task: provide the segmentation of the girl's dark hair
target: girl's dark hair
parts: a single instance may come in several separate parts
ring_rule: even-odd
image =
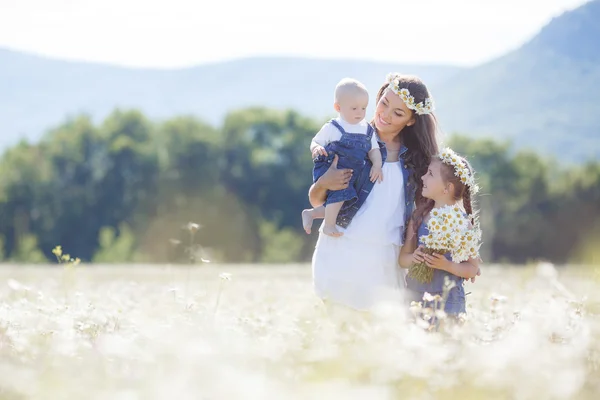
[[[452,183],[454,188],[453,196],[454,200],[462,200],[464,208],[468,216],[471,223],[475,224],[476,211],[474,211],[474,201],[471,187],[463,183],[458,176],[456,176],[454,166],[444,163],[440,160],[441,166],[441,176],[445,183]],[[420,206],[417,206],[413,215],[414,227],[414,231],[416,232],[426,215],[433,209],[434,201],[430,199],[425,199]],[[469,162],[463,157],[459,157],[460,161],[464,164],[472,176],[474,171]]]

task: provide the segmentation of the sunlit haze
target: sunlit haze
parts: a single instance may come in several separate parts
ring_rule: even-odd
[[[421,1],[375,0],[362,3],[354,0],[306,0],[292,3],[278,0],[228,1],[168,0],[0,0],[0,46],[62,58],[102,62],[121,65],[164,68],[179,67],[250,56],[300,56],[326,58],[348,58],[399,62],[474,65],[487,61],[517,47],[534,35],[554,16],[583,4],[586,0],[505,0],[501,1],[461,0],[425,0]]]

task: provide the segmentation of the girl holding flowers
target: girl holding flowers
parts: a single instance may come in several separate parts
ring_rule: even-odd
[[[426,173],[421,177],[423,184],[422,194],[427,200],[419,205],[414,212],[408,225],[406,240],[401,249],[398,265],[409,270],[406,277],[408,301],[425,302],[426,307],[439,308],[442,304],[447,315],[455,316],[466,312],[465,295],[463,284],[465,279],[473,279],[479,273],[479,249],[481,233],[474,217],[471,199],[478,189],[474,179],[474,172],[467,161],[450,149],[446,148],[430,162]]]

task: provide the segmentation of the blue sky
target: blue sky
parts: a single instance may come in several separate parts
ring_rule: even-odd
[[[537,33],[553,17],[582,4],[587,0],[393,0],[303,0],[292,2],[284,0],[210,0],[0,0],[0,46],[33,52],[60,58],[102,62],[128,66],[162,68],[180,67],[257,55],[278,55],[329,58],[350,58],[410,63],[440,63],[470,66],[487,61],[517,47]]]

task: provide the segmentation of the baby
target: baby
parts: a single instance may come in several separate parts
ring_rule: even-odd
[[[338,113],[338,117],[331,120],[322,126],[311,142],[310,148],[314,162],[313,177],[313,183],[329,169],[335,153],[338,155],[338,168],[348,168],[353,170],[352,177],[346,189],[328,192],[325,205],[312,209],[304,210],[302,214],[303,225],[306,232],[310,233],[314,218],[325,218],[323,229],[324,234],[335,237],[340,237],[343,233],[337,230],[336,223],[339,211],[345,201],[356,201],[357,195],[354,184],[360,170],[365,164],[367,155],[373,165],[370,174],[370,181],[382,181],[382,155],[372,126],[364,120],[369,98],[368,91],[364,85],[357,80],[346,78],[337,83],[334,94],[334,109]]]

